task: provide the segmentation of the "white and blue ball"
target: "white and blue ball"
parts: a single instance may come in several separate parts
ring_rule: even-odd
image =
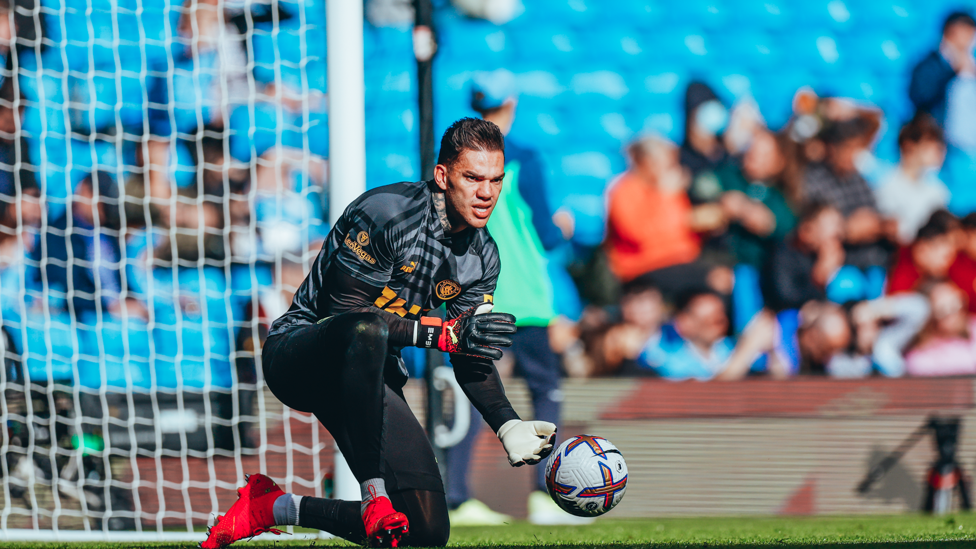
[[[551,498],[564,510],[573,515],[584,517],[594,517],[604,514],[616,506],[625,494],[628,477],[628,468],[618,447],[601,437],[580,434],[565,441],[550,455],[546,464],[546,485]]]

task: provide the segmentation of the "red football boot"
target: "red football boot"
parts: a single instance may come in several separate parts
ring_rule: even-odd
[[[223,516],[218,516],[217,521],[209,530],[207,539],[199,546],[203,549],[219,549],[239,540],[252,537],[265,532],[271,532],[277,535],[283,532],[274,528],[273,503],[283,492],[270,477],[259,474],[246,476],[247,484],[238,490],[239,498]]]
[[[388,498],[380,496],[371,500],[363,514],[363,518],[366,532],[368,545],[372,547],[398,547],[402,538],[409,534],[409,525],[407,517],[402,513],[396,511]]]

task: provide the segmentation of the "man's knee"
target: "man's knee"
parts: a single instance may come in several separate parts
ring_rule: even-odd
[[[339,324],[333,326],[336,330],[336,335],[346,342],[365,348],[377,349],[386,352],[389,334],[388,323],[380,314],[368,312],[350,313],[341,315],[332,322]]]

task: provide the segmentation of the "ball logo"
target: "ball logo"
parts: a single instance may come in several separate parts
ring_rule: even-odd
[[[451,280],[444,280],[437,283],[435,289],[437,297],[443,301],[446,301],[452,299],[460,293],[461,289],[459,284]]]
[[[360,231],[357,236],[357,242],[362,246],[367,246],[370,240],[368,234],[364,231]]]

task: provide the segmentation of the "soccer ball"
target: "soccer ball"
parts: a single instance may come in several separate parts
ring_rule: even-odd
[[[618,504],[623,497],[627,486],[628,470],[622,454],[612,443],[602,437],[579,435],[566,440],[550,455],[546,464],[546,485],[551,498],[564,510],[573,515],[584,517],[594,517],[606,513]]]

